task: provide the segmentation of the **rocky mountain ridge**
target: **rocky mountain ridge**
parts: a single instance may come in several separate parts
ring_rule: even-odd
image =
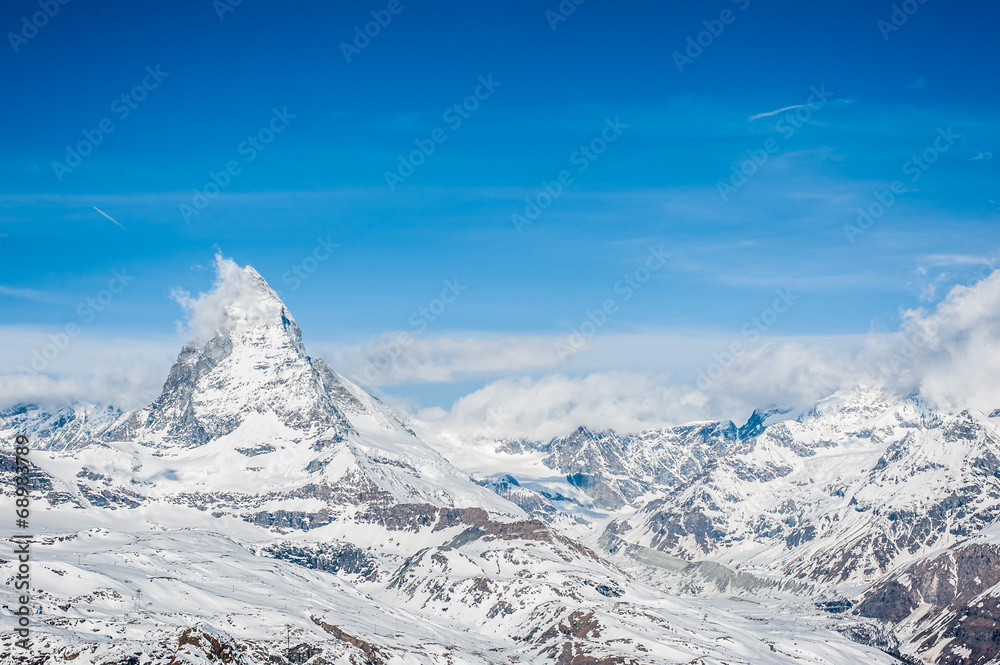
[[[603,512],[608,518],[597,548],[683,577],[671,588],[700,591],[753,587],[826,591],[843,610],[858,602],[856,615],[884,620],[888,631],[897,630],[902,656],[951,663],[986,663],[993,656],[983,639],[982,626],[1000,630],[1000,615],[978,596],[993,588],[985,582],[1000,573],[989,553],[975,549],[982,572],[979,581],[955,581],[948,597],[911,591],[904,602],[892,578],[927,558],[956,571],[974,552],[961,544],[980,537],[1000,518],[1000,412],[938,413],[915,398],[898,398],[879,388],[861,388],[826,399],[813,409],[789,418],[776,409],[755,412],[746,425],[700,423],[631,435],[583,430],[544,443],[500,441],[495,448],[502,455],[544,454],[543,467],[566,475],[561,483],[545,483],[539,494],[557,508],[559,491],[574,492],[574,503]],[[982,603],[978,630],[945,639],[942,624],[957,632],[960,600],[975,597]],[[535,486],[531,478],[509,476],[506,485]],[[914,575],[927,577],[926,569],[918,567]]]

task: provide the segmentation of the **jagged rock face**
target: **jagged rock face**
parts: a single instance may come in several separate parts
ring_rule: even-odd
[[[515,478],[507,473],[498,478],[482,481],[480,483],[503,498],[518,506],[528,515],[548,521],[557,514],[557,510],[552,503],[552,498],[537,491],[521,487]]]
[[[196,626],[183,631],[178,640],[178,651],[168,665],[181,665],[200,662],[218,663],[224,665],[244,665],[247,661],[235,640],[229,635],[205,626]]]
[[[549,453],[543,461],[547,466],[564,474],[571,485],[581,489],[594,500],[595,505],[612,509],[619,508],[641,491],[638,484],[625,467],[622,458],[624,452],[621,440],[614,432],[591,432],[583,427],[564,438],[552,440],[547,447]]]
[[[855,610],[861,616],[879,619],[895,627],[895,631],[902,641],[900,651],[940,665],[985,665],[1000,660],[1000,545],[993,543],[973,543],[954,547],[944,553],[917,561],[875,584],[865,592]]]
[[[623,508],[649,492],[669,490],[702,474],[715,459],[736,452],[743,445],[733,423],[707,422],[645,431],[634,435],[622,436],[610,430],[595,432],[582,427],[567,436],[554,439],[546,443],[525,441],[504,441],[498,447],[499,451],[516,453],[533,450],[548,453],[542,461],[546,466],[564,475],[569,485],[581,491],[596,507],[613,510]]]
[[[321,436],[332,441],[342,440],[353,429],[336,400],[347,401],[347,392],[324,362],[309,358],[302,342],[300,329],[280,299],[252,268],[246,268],[256,292],[252,301],[235,301],[227,305],[215,335],[200,346],[189,344],[183,348],[167,379],[160,397],[149,407],[138,413],[130,425],[130,436],[144,442],[170,446],[197,446],[230,433],[239,428],[249,412],[274,413],[286,427],[302,431],[304,436]]]

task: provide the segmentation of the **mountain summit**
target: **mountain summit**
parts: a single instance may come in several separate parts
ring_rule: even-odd
[[[299,327],[283,302],[252,267],[246,267],[240,289],[222,306],[221,315],[213,335],[201,345],[190,343],[183,348],[166,381],[161,395],[148,407],[138,412],[132,422],[133,436],[146,443],[170,446],[196,446],[233,432],[243,424],[251,413],[272,414],[287,427],[301,432],[302,436],[332,442],[339,441],[353,429],[342,409],[351,401],[360,406],[343,383],[322,360],[309,358],[303,344]]]

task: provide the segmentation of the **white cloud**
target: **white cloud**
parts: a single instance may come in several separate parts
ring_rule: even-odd
[[[956,286],[934,310],[905,310],[903,327],[895,333],[872,333],[855,349],[776,340],[735,356],[703,391],[658,374],[639,372],[598,372],[573,377],[560,374],[538,378],[500,379],[456,401],[449,410],[427,409],[411,414],[418,428],[455,441],[506,436],[539,439],[565,434],[582,425],[592,428],[611,428],[626,432],[702,419],[742,420],[755,408],[773,404],[802,409],[837,391],[864,385],[882,386],[900,396],[918,393],[931,405],[946,410],[973,408],[988,412],[1000,407],[1000,270],[972,286]]]
[[[955,286],[937,307],[904,311],[902,327],[898,332],[824,338],[776,339],[738,354],[700,391],[693,385],[696,372],[740,339],[738,330],[733,335],[659,331],[594,336],[583,351],[563,362],[559,345],[567,340],[557,336],[483,336],[418,338],[392,351],[379,339],[355,347],[331,346],[327,356],[337,370],[365,381],[364,369],[384,353],[392,356],[375,385],[424,382],[450,382],[472,375],[498,376],[533,369],[560,373],[497,379],[458,400],[448,409],[424,409],[412,404],[405,407],[418,428],[460,440],[481,437],[515,436],[542,439],[567,433],[580,426],[631,431],[694,420],[746,418],[753,408],[775,404],[804,408],[836,391],[862,384],[884,386],[902,396],[918,392],[932,404],[947,409],[977,408],[986,411],[1000,407],[1000,274],[999,270],[971,286]],[[56,330],[0,327],[0,402],[87,400],[137,408],[156,397],[182,340],[174,337],[146,340],[75,337],[33,373],[20,370],[60,332]],[[231,320],[256,316],[261,287],[254,274],[221,257],[216,258],[217,279],[212,291],[193,297],[185,292],[174,295],[188,313],[187,332],[202,339],[216,330],[223,308]],[[936,256],[940,263],[967,263],[976,257]]]
[[[365,385],[379,386],[420,383],[452,382],[471,374],[493,373],[556,366],[576,352],[568,337],[522,336],[495,337],[482,335],[461,339],[445,336],[424,339],[401,331],[384,335],[358,346],[315,345],[340,373]]]
[[[806,407],[859,377],[856,362],[843,362],[850,354],[821,347],[772,342],[738,357],[705,392],[672,379],[668,374],[636,371],[606,371],[577,376],[559,374],[498,380],[456,401],[449,410],[427,409],[410,413],[419,429],[439,433],[450,439],[469,439],[511,437],[543,440],[565,434],[580,426],[596,429],[612,428],[623,433],[699,420],[743,420],[756,408],[776,403],[791,407]]]
[[[669,383],[665,377],[649,373],[627,372],[600,372],[581,377],[552,374],[536,380],[528,377],[498,380],[458,400],[449,411],[429,409],[412,414],[418,427],[469,438],[495,438],[504,436],[543,439],[565,434],[580,426],[633,431],[697,417],[702,397],[685,387]]]
[[[901,331],[871,346],[880,353],[881,366],[889,381],[901,392],[918,390],[931,403],[946,409],[974,408],[989,411],[1000,407],[1000,270],[971,286],[955,286],[933,312],[921,309],[907,311]]]
[[[54,404],[65,404],[75,400],[133,408],[147,404],[159,394],[168,371],[179,349],[178,339],[172,337],[149,340],[114,338],[95,338],[84,332],[72,338],[62,330],[7,326],[0,328],[0,337],[5,341],[0,350],[0,405],[8,406],[20,402]]]
[[[929,266],[935,267],[959,265],[987,265],[992,266],[996,257],[990,257],[965,254],[931,254],[921,257],[921,262]]]
[[[948,273],[943,272],[926,282],[923,287],[919,296],[919,300],[922,302],[930,302],[936,299],[938,286],[949,279]],[[926,271],[921,276],[926,278]]]
[[[262,297],[262,281],[252,268],[241,268],[232,260],[216,253],[215,260],[216,279],[211,290],[196,297],[181,289],[175,289],[170,296],[184,308],[187,321],[181,332],[196,342],[203,342],[213,337],[218,330],[245,321],[274,319],[279,314],[280,300]]]
[[[59,301],[59,297],[50,293],[33,289],[21,288],[14,288],[0,285],[0,295],[29,300],[42,303]]]

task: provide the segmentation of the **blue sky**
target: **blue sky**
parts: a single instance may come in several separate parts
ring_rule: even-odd
[[[337,359],[391,331],[412,330],[411,316],[439,295],[447,279],[469,288],[421,333],[423,339],[556,338],[574,331],[656,247],[672,256],[591,338],[592,349],[564,371],[656,368],[690,383],[715,348],[685,350],[656,340],[730,338],[774,300],[776,289],[792,289],[796,305],[765,331],[767,337],[844,338],[898,328],[901,309],[935,304],[951,286],[988,275],[1000,243],[998,175],[997,7],[983,3],[925,1],[888,33],[892,2],[799,3],[756,0],[664,3],[586,1],[551,27],[559,2],[460,3],[401,0],[387,25],[347,62],[341,46],[390,2],[280,3],[246,0],[222,13],[212,2],[66,3],[36,33],[22,29],[40,5],[18,0],[0,9],[7,44],[0,49],[0,72],[8,101],[0,110],[0,304],[7,333],[28,351],[80,316],[77,305],[103,289],[116,269],[135,277],[83,330],[84,338],[161,341],[172,350],[182,310],[169,295],[175,287],[198,293],[211,287],[215,253],[255,266],[283,296],[311,342]],[[469,369],[444,382],[417,375],[380,388],[425,405],[443,405],[497,378],[551,370],[514,363],[509,368]],[[573,179],[531,225],[516,229],[512,219],[566,170]],[[893,204],[851,243],[843,228],[900,180]],[[718,187],[745,158],[764,151],[768,159],[723,200]],[[385,179],[420,143],[435,150],[391,189]],[[319,239],[340,245],[302,281],[284,278],[316,257]],[[183,214],[213,177],[230,180],[204,209]],[[54,165],[83,140],[98,144],[71,170]],[[700,35],[705,46],[678,71],[675,56]],[[643,338],[642,355],[598,340]],[[935,160],[913,180],[911,158],[927,151]],[[581,155],[603,133],[614,138],[600,154]],[[19,363],[8,353],[0,370],[11,373]]]

